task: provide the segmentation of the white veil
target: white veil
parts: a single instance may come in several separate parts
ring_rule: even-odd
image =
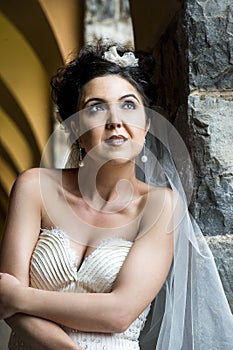
[[[140,338],[140,345],[142,350],[229,350],[233,348],[233,317],[224,292],[212,254],[198,226],[187,210],[192,193],[192,164],[185,146],[173,126],[157,112],[151,112],[151,124],[147,141],[148,161],[144,167],[146,181],[153,185],[168,185],[181,199],[184,206],[182,214],[175,224],[174,243],[175,247],[173,263],[169,274],[163,287],[154,301],[144,329]]]

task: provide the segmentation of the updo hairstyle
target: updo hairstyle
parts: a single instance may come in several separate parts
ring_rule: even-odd
[[[154,62],[153,58],[150,54],[140,51],[134,51],[128,47],[120,47],[116,44],[118,53],[121,57],[126,52],[134,52],[135,57],[138,58],[138,66],[131,66],[123,67],[116,63],[107,60],[103,58],[104,53],[114,44],[105,44],[101,42],[97,42],[96,44],[88,45],[83,48],[77,57],[62,67],[58,69],[57,74],[51,78],[52,95],[52,99],[57,106],[61,121],[63,121],[72,115],[77,111],[77,106],[83,86],[91,80],[95,78],[115,74],[125,79],[135,87],[142,97],[143,102],[146,107],[152,107],[155,99],[155,90],[151,80],[154,67]]]

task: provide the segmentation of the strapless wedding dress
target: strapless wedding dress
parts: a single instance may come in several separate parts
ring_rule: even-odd
[[[56,229],[47,230],[43,229],[40,234],[38,241],[32,256],[30,268],[30,282],[32,287],[40,289],[66,292],[89,293],[107,293],[111,291],[113,284],[132,245],[132,242],[117,238],[107,239],[101,242],[96,248],[83,262],[77,271],[76,265],[77,261],[76,253],[70,247],[69,237],[62,230]],[[136,320],[131,324],[127,330],[121,333],[110,334],[83,332],[65,327],[63,328],[68,335],[77,343],[85,349],[96,350],[136,350],[140,349],[138,341],[140,333],[144,326],[150,307],[149,305]],[[21,349],[26,350],[32,349],[23,342],[13,331],[12,333],[8,349],[17,350]]]

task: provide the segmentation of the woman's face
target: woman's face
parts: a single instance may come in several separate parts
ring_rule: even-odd
[[[134,86],[130,84],[127,80],[122,78],[117,75],[109,75],[107,76],[94,78],[84,86],[78,105],[79,113],[77,120],[73,123],[72,128],[79,140],[81,145],[92,158],[98,157],[99,159],[110,160],[124,159],[133,160],[140,152],[143,146],[148,126],[141,96]]]

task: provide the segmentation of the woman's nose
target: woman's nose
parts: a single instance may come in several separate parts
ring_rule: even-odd
[[[120,128],[122,125],[122,119],[121,119],[119,111],[118,112],[116,108],[111,108],[108,112],[108,117],[106,123],[106,128],[109,129]]]
[[[107,122],[106,125],[107,130],[108,129],[112,129],[119,128],[123,125],[122,124],[121,122]]]

